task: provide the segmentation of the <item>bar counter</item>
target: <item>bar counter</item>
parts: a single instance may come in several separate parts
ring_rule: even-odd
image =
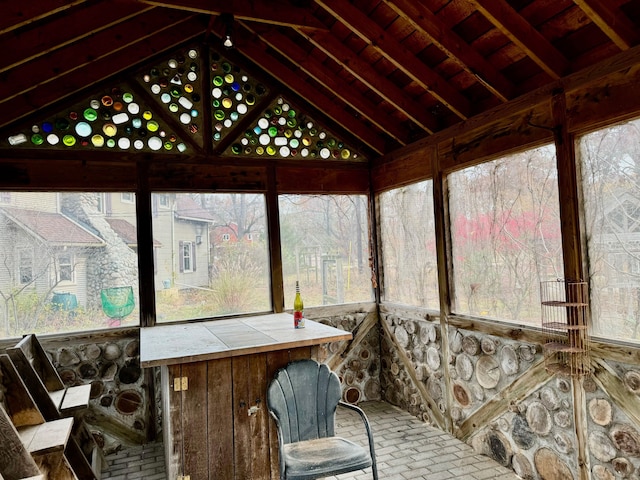
[[[266,389],[276,370],[295,360],[305,358],[318,358],[318,347],[323,344],[352,339],[352,333],[306,319],[304,329],[294,329],[292,314],[282,313],[176,325],[162,325],[140,329],[140,358],[142,367],[161,367],[162,420],[168,480],[219,479],[223,480],[278,479],[277,433],[266,409]]]

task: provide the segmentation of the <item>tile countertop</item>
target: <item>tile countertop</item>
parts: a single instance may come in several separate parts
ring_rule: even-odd
[[[140,329],[140,353],[141,367],[149,367],[194,362],[315,345],[332,342],[351,339],[351,333],[307,319],[303,329],[295,329],[293,325],[293,316],[287,313],[265,315],[174,325],[159,325]]]

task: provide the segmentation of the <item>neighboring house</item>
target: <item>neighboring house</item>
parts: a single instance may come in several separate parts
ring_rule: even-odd
[[[12,195],[4,195],[0,204],[0,306],[0,320],[4,323],[8,321],[8,308],[22,294],[34,293],[62,301],[67,305],[67,300],[73,298],[71,305],[86,305],[91,295],[88,278],[92,259],[106,248],[106,243],[99,235],[74,220],[60,211],[59,199],[56,194],[48,193],[39,194],[35,197],[28,194],[10,192]]]
[[[231,244],[238,243],[240,240],[247,243],[251,243],[258,240],[260,234],[256,232],[245,233],[242,239],[239,239],[238,230],[238,226],[235,222],[228,225],[221,225],[213,226],[210,231],[211,242],[216,246],[220,246],[226,244]]]
[[[179,289],[200,288],[208,288],[209,284],[209,227],[214,221],[214,217],[188,194],[154,194],[152,203],[153,211],[153,234],[163,246],[172,244],[173,248],[155,248],[156,263],[155,288],[159,289],[174,286]]]
[[[35,293],[47,301],[58,301],[63,296],[71,296],[74,301],[69,305],[101,309],[101,291],[108,288],[132,286],[138,303],[137,250],[137,233],[135,223],[135,196],[132,192],[114,193],[58,193],[2,192],[0,199],[0,322],[7,322],[9,303],[24,293]],[[188,195],[170,195],[154,197],[153,242],[156,265],[155,286],[159,289],[175,286],[179,289],[208,286],[209,224],[213,222],[213,217]]]

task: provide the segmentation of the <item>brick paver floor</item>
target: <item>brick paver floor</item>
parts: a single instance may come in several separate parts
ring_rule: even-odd
[[[370,421],[374,437],[378,470],[380,480],[445,480],[449,479],[464,480],[515,480],[519,478],[510,470],[498,464],[486,456],[476,454],[472,448],[448,434],[430,426],[407,413],[385,402],[366,402],[361,404]],[[133,479],[158,480],[166,478],[164,466],[163,447],[160,442],[145,445],[125,448],[107,457],[107,468],[102,475],[103,480],[124,480]],[[366,434],[357,414],[348,410],[339,408],[336,423],[336,433],[347,437],[366,445]],[[327,480],[368,480],[372,478],[370,469],[327,478]]]

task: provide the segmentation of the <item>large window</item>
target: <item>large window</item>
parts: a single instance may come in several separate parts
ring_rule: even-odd
[[[139,324],[137,255],[134,249],[136,225],[134,204],[111,215],[106,215],[104,206],[114,198],[120,198],[121,193],[87,192],[10,192],[2,196],[7,200],[0,205],[0,338],[18,337],[28,333],[44,334],[105,328],[110,326]],[[122,308],[117,297],[105,295],[121,289],[128,291],[126,308]]]
[[[236,194],[156,193],[151,197],[155,213],[152,220],[155,269],[156,309],[158,322],[208,318],[226,315],[271,311],[270,276],[266,229],[266,211],[264,195],[248,194]],[[251,238],[266,239],[257,241]]]
[[[453,173],[449,177],[451,230],[454,284],[454,309],[456,313],[482,316],[516,323],[539,325],[541,316],[539,299],[540,281],[563,278],[557,173],[555,150],[551,147],[543,147],[506,157]]]
[[[433,184],[430,180],[382,193],[379,198],[379,209],[384,300],[438,309],[439,309],[437,259],[435,242],[433,196]]]
[[[371,301],[373,297],[370,263],[370,245],[368,231],[367,198],[363,195],[283,195],[279,200],[285,303],[285,308],[292,308],[295,295],[295,281],[299,281],[305,307],[344,303]]]
[[[586,135],[580,139],[578,149],[582,164],[585,217],[585,226],[588,244],[588,262],[593,333],[598,336],[640,342],[640,119],[623,124],[614,126]]]

